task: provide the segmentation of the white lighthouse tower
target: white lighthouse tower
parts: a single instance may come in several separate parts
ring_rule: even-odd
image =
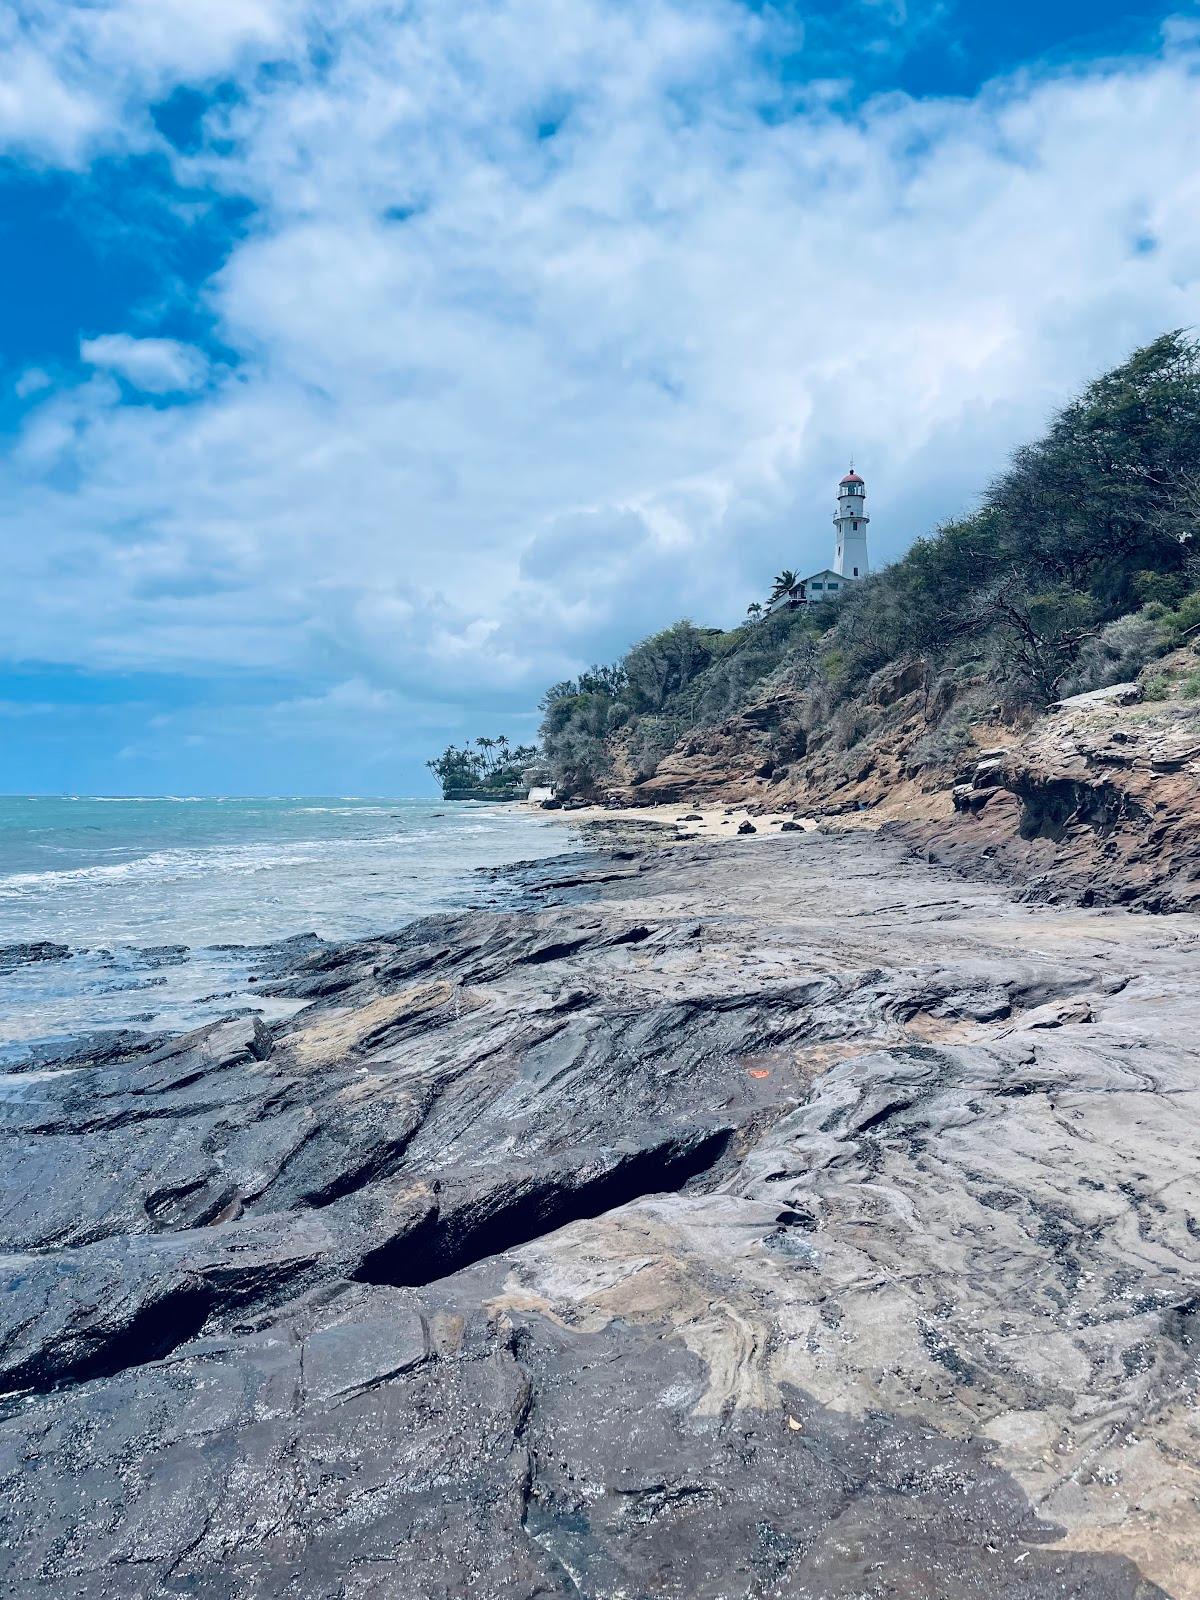
[[[834,569],[838,575],[851,579],[865,577],[869,571],[867,548],[867,526],[869,519],[865,509],[865,482],[851,467],[849,471],[840,481],[834,522],[836,533],[836,549]]]

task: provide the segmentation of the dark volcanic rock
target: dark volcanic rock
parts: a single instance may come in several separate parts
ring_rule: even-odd
[[[153,968],[180,965],[186,962],[190,953],[188,945],[174,944],[140,948],[137,952],[142,964]]]
[[[6,1073],[41,1070],[52,1068],[90,1067],[118,1060],[166,1041],[167,1037],[127,1028],[96,1031],[72,1040],[37,1044],[31,1047],[28,1056],[5,1066]]]
[[[872,837],[807,835],[581,857],[517,869],[536,910],[439,916],[351,946],[302,943],[269,986],[313,1003],[273,1031],[250,1016],[1,1080],[3,1289],[0,1305],[0,1592],[91,1600],[188,1594],[210,1600],[661,1595],[686,1600],[748,1596],[1143,1600],[1184,1593],[1194,1571],[1200,1170],[1189,1129],[1200,1082],[1191,926],[1130,916],[1038,910],[909,865]]]
[[[69,958],[71,952],[69,946],[43,940],[0,946],[0,973],[11,972],[19,966],[42,962],[63,960]]]

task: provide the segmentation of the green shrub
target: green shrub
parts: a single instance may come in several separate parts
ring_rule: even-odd
[[[1073,668],[1061,684],[1062,695],[1073,695],[1135,679],[1149,663],[1162,654],[1167,646],[1167,629],[1163,622],[1147,615],[1148,608],[1121,617],[1108,624],[1081,645]]]
[[[1177,606],[1188,592],[1189,585],[1187,577],[1183,572],[1171,573],[1144,571],[1137,574],[1134,586],[1137,597],[1146,605],[1158,605],[1165,610]]]
[[[802,719],[813,745],[849,748],[880,725],[878,707],[865,711],[858,701],[872,675],[892,662],[923,660],[931,683],[978,682],[985,711],[1020,720],[1061,696],[1137,676],[1165,649],[1200,640],[1200,564],[1188,551],[1200,545],[1200,502],[1194,486],[1194,463],[1200,455],[1200,348],[1177,331],[1164,335],[1091,384],[1055,418],[1043,438],[1021,449],[983,495],[981,508],[918,539],[903,558],[819,606],[776,604],[752,622],[721,632],[682,621],[633,647],[617,666],[591,669],[576,681],[559,684],[542,700],[545,762],[564,790],[604,770],[603,742],[622,727],[640,770],[661,759],[664,739],[723,720],[779,689],[806,693]],[[960,734],[933,737],[955,698],[949,691],[925,708],[932,735],[914,758],[938,763]],[[1170,681],[1160,674],[1146,684],[1148,697],[1167,695]]]
[[[1194,638],[1200,630],[1200,589],[1196,589],[1184,597],[1173,610],[1168,611],[1162,621],[1170,644],[1176,647],[1187,642],[1189,637]]]

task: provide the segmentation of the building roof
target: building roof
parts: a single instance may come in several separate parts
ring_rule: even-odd
[[[861,484],[865,481],[851,468],[849,472],[840,480],[840,485],[844,485],[850,483],[857,483]]]

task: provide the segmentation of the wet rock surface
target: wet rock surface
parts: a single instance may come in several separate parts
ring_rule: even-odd
[[[71,953],[68,946],[50,941],[42,940],[0,946],[0,973],[10,972],[21,966],[48,961],[59,961],[67,959]]]
[[[807,834],[722,844],[623,845],[517,870],[531,909],[438,916],[357,945],[298,947],[262,987],[309,1004],[282,1025],[238,1016],[191,1034],[44,1062],[1,1078],[3,1292],[0,1301],[0,1591],[34,1596],[363,1597],[537,1596],[1058,1597],[1134,1600],[1199,1594],[1197,1389],[1200,1342],[1200,1006],[1194,919],[1021,905],[998,887],[958,882],[870,836]]]

